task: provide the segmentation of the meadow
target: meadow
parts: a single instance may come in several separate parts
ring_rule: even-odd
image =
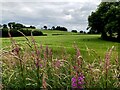
[[[118,47],[119,43],[116,42],[104,41],[100,39],[100,35],[81,34],[77,33],[66,32],[60,31],[56,31],[42,30],[43,33],[48,35],[46,36],[22,37],[4,38],[0,38],[1,41],[2,39],[2,46],[1,50],[2,54],[2,65],[3,69],[2,78],[3,83],[2,86],[6,88],[26,88],[68,88],[66,89],[75,88],[119,88],[119,73],[118,52]],[[25,39],[28,38],[29,40]]]
[[[60,31],[53,31],[47,30],[43,30],[41,31],[45,34],[47,34],[47,36],[34,36],[34,38],[37,44],[42,45],[45,47],[47,46],[53,49],[54,52],[57,56],[61,54],[62,50],[65,49],[68,53],[73,55],[75,53],[74,49],[74,45],[77,45],[78,49],[79,48],[83,55],[83,57],[87,59],[86,56],[87,52],[87,48],[91,49],[97,52],[98,56],[102,57],[103,59],[104,57],[104,56],[107,50],[113,46],[115,46],[117,50],[118,48],[118,44],[120,44],[116,42],[104,41],[100,39],[100,35],[83,34],[75,33]],[[3,48],[7,48],[8,45],[11,45],[11,42],[9,38],[2,38],[2,46]],[[26,44],[26,39],[23,37],[15,37],[14,39],[20,44]],[[29,37],[27,38],[31,39],[31,37]]]

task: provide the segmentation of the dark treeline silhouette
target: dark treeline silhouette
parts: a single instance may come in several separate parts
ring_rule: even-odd
[[[77,30],[72,30],[71,32],[77,33]]]
[[[10,29],[16,29],[27,28],[36,29],[36,27],[34,26],[30,26],[28,27],[20,23],[10,22],[9,21],[8,26]]]
[[[57,26],[57,27],[52,30],[56,30],[65,31],[67,31],[67,28],[65,27]]]
[[[67,28],[66,27],[56,26],[57,27],[54,26],[53,25],[51,29],[49,29],[51,28],[47,29],[47,26],[42,27],[46,30],[55,30],[63,31],[67,31]]]
[[[31,32],[32,32],[34,36],[40,36],[44,34],[39,30],[36,30],[36,27],[34,26],[27,27],[24,25],[20,23],[10,22],[7,24],[5,24],[1,25],[2,29],[1,28],[2,33],[2,37],[9,37],[8,32],[9,31],[12,37],[22,36],[24,36],[20,33],[21,32],[27,36],[31,36]],[[18,30],[20,31],[19,33]],[[32,29],[32,30],[31,31],[31,29]]]
[[[35,26],[26,27],[28,26],[23,26],[23,28],[33,29],[37,29],[36,28]]]

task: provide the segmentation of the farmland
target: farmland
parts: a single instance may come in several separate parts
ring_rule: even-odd
[[[100,35],[96,35],[84,34],[72,33],[70,32],[56,31],[43,30],[41,31],[45,34],[47,34],[47,36],[34,36],[35,41],[39,44],[45,46],[47,46],[53,49],[54,52],[58,54],[62,51],[59,51],[64,48],[66,49],[68,53],[73,54],[74,52],[74,44],[76,44],[78,48],[79,48],[83,55],[87,50],[87,46],[90,50],[91,49],[95,50],[98,54],[99,55],[103,57],[104,57],[106,51],[113,46],[116,46],[114,47],[118,48],[118,43],[114,42],[106,41],[104,41],[100,39]],[[2,47],[4,48],[9,45],[11,44],[10,39],[8,38],[3,38],[2,41]],[[15,41],[21,44],[22,43],[26,44],[26,39],[23,37],[14,37]],[[29,37],[27,38],[31,39],[31,37]],[[84,55],[83,56],[84,58]]]
[[[117,77],[119,72],[120,71],[116,68],[119,68],[118,59],[117,60],[118,52],[118,45],[119,43],[107,41],[104,41],[100,39],[100,35],[96,35],[84,34],[75,33],[59,31],[55,31],[43,30],[42,32],[48,36],[38,36],[30,37],[32,36],[27,37],[30,41],[30,42],[24,37],[13,37],[18,46],[16,46],[14,42],[12,48],[11,43],[11,42],[10,38],[0,38],[2,41],[3,56],[2,60],[3,64],[3,71],[2,75],[3,81],[3,87],[8,88],[61,88],[65,88],[70,89],[71,87],[76,88],[117,88],[119,87],[118,82],[119,82]],[[81,78],[79,82],[79,87],[75,86],[76,80],[77,78]],[[9,49],[9,51],[13,49],[14,48],[15,48],[15,50],[11,52],[6,53]],[[18,49],[19,46],[22,49]],[[28,46],[31,45],[31,47]]]

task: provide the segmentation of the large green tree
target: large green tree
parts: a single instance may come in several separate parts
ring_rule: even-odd
[[[104,39],[108,39],[109,37],[109,39],[116,38],[119,42],[120,40],[120,1],[118,2],[101,2],[96,11],[91,13],[91,14],[88,18],[88,27],[90,30],[90,32],[94,32],[101,33],[101,37]]]

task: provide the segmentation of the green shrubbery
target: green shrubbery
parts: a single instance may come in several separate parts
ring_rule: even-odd
[[[77,30],[72,30],[71,32],[77,33]]]
[[[34,31],[27,29],[19,29],[20,32],[17,32],[19,31],[15,29],[11,29],[10,32],[12,37],[24,36],[20,33],[21,31],[24,35],[29,36],[31,36],[31,32],[32,32],[34,36],[42,36],[43,34],[41,31],[37,30],[32,30]],[[6,28],[4,29],[2,29],[2,37],[9,37],[8,33],[8,29]]]

